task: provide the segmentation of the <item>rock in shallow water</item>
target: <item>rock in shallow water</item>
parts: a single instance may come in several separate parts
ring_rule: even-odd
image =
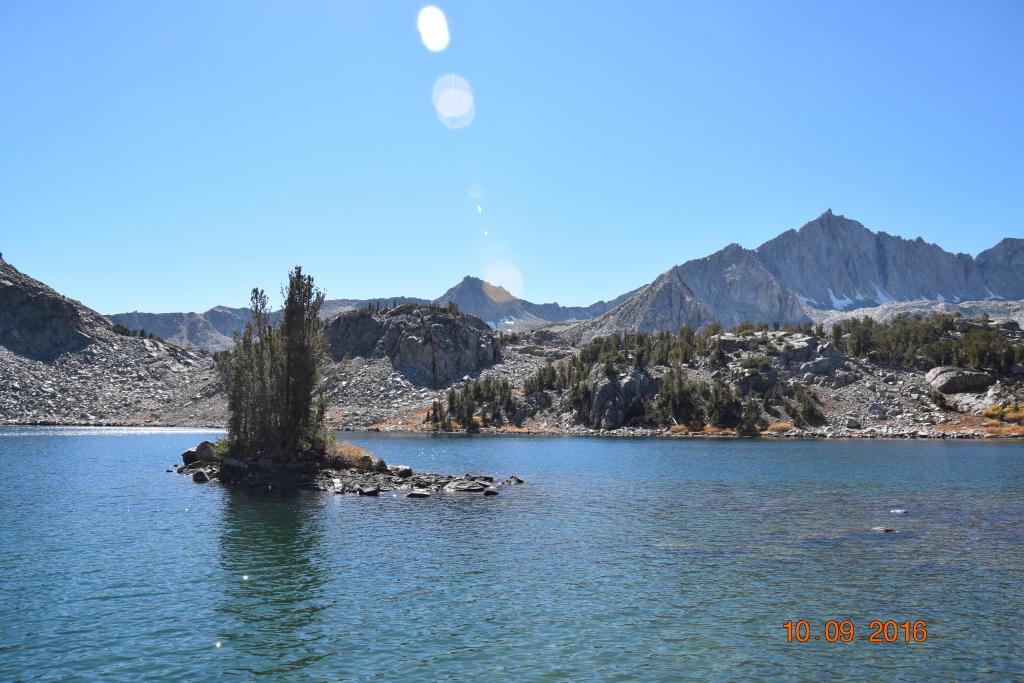
[[[210,481],[208,474],[203,470],[197,470],[193,475],[193,481],[197,483],[205,483]]]
[[[432,495],[430,491],[423,489],[414,489],[406,494],[406,497],[411,498],[428,498]]]
[[[182,460],[185,465],[189,465],[198,462],[216,462],[215,446],[212,442],[204,440],[198,445],[185,451],[182,455]]]
[[[485,491],[488,487],[480,481],[469,479],[457,479],[450,482],[444,486],[444,491],[455,492],[480,492]]]
[[[484,488],[483,494],[486,496],[493,496],[498,495],[499,492],[497,488],[492,487]]]
[[[506,484],[514,484],[516,485],[525,483],[524,480],[515,475],[511,475],[506,481]]]

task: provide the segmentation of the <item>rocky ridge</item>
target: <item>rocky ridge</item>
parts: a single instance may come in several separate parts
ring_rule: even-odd
[[[119,324],[131,330],[141,330],[154,335],[169,343],[185,348],[214,352],[233,348],[233,334],[241,334],[250,319],[249,309],[216,306],[203,313],[150,313],[136,312],[113,314],[106,316],[111,322]],[[370,306],[393,306],[411,303],[428,303],[427,300],[408,297],[395,297],[363,300],[349,299],[332,299],[324,301],[320,313],[321,319],[326,321],[344,312]],[[276,324],[280,317],[280,311],[273,311],[270,316],[271,323]]]
[[[998,322],[1013,321],[1024,326],[1024,301],[987,300],[983,301],[945,302],[927,301],[889,302],[881,305],[844,311],[815,309],[809,306],[803,308],[809,318],[828,329],[842,320],[869,317],[878,322],[888,322],[903,314],[928,316],[934,314],[959,314],[966,318],[978,318],[984,316]]]
[[[875,233],[855,221],[828,211],[799,229],[787,231],[756,248],[757,257],[778,280],[803,302],[821,309],[842,309],[876,305],[895,300],[940,300],[956,301],[995,297],[974,259],[966,254],[952,254],[920,238],[909,240],[882,232]]]
[[[39,361],[50,361],[64,353],[79,351],[95,341],[99,333],[113,329],[111,325],[100,316],[77,301],[61,295],[46,285],[22,273],[5,261],[0,260],[0,345],[15,354]]]
[[[331,357],[336,361],[357,356],[386,356],[397,370],[417,382],[434,387],[450,384],[454,380],[495,362],[500,358],[501,348],[499,336],[479,318],[463,313],[455,306],[448,306],[409,304],[389,309],[362,309],[341,314],[330,321],[324,328]]]
[[[588,306],[562,306],[556,303],[536,304],[516,297],[505,289],[474,277],[468,276],[434,300],[406,296],[365,299],[327,299],[321,307],[320,318],[326,322],[341,314],[370,307],[392,308],[409,304],[456,304],[460,309],[485,321],[493,328],[505,331],[523,331],[562,322],[590,319],[613,308],[635,292],[630,292],[607,302],[599,301]],[[141,330],[181,347],[215,352],[232,348],[232,334],[241,333],[249,319],[249,309],[218,306],[201,313],[148,313],[135,311],[108,315],[106,319],[132,330]],[[269,318],[275,325],[281,312],[275,310]]]
[[[600,301],[585,307],[566,307],[556,303],[536,304],[516,297],[503,287],[494,285],[475,277],[468,276],[433,301],[437,304],[455,303],[460,309],[484,320],[492,327],[505,331],[522,331],[555,323],[590,319],[613,308],[630,297],[636,290],[619,296],[608,302]]]
[[[697,328],[713,320],[729,326],[742,322],[798,322],[827,318],[834,312],[886,305],[891,302],[916,302],[917,307],[942,302],[990,301],[1005,297],[1024,297],[1024,240],[1007,238],[974,259],[966,254],[952,254],[919,238],[911,240],[871,231],[860,223],[828,211],[797,230],[788,231],[752,250],[733,244],[705,258],[692,260],[670,269],[621,304],[591,320],[564,328],[578,342],[613,332],[676,330],[683,324]]]
[[[1024,368],[1016,366],[1006,375],[944,365],[927,371],[880,366],[861,358],[847,357],[829,341],[806,333],[780,330],[739,334],[725,333],[712,337],[708,343],[720,346],[723,356],[721,363],[699,358],[684,369],[689,381],[725,383],[741,396],[751,391],[764,392],[776,386],[813,390],[822,417],[820,421],[795,427],[802,421],[787,408],[771,407],[764,417],[762,437],[969,438],[1024,435],[1012,429],[997,428],[986,431],[985,412],[989,407],[1024,402]],[[708,436],[722,434],[723,430],[706,428],[691,430],[680,424],[669,429],[629,426],[630,405],[657,396],[668,369],[661,365],[617,364],[610,373],[608,366],[596,365],[584,383],[583,395],[589,397],[582,414],[573,393],[549,391],[543,400],[531,399],[533,405],[541,407],[520,426],[529,431],[576,434]],[[992,325],[1019,345],[1024,343],[1024,335],[1017,328]],[[965,322],[962,331],[979,327]]]
[[[211,358],[158,341],[119,334],[104,317],[0,261],[0,423],[35,424],[77,424],[222,425],[225,415]]]
[[[825,319],[832,313],[913,301],[915,305],[1024,299],[1024,238],[1007,238],[973,258],[966,254],[953,254],[920,238],[911,240],[870,230],[858,222],[828,210],[800,228],[787,231],[751,250],[734,243],[704,258],[690,260],[663,273],[647,285],[610,300],[583,306],[532,303],[518,298],[502,287],[468,276],[432,302],[438,304],[453,303],[497,329],[514,332],[544,327],[565,331],[575,342],[614,332],[676,330],[682,325],[698,328],[715,321],[730,326],[743,322],[799,322]],[[228,348],[232,331],[240,330],[248,316],[246,310],[218,307],[203,314],[114,314],[110,319],[132,329],[143,329],[181,346],[217,350]],[[321,312],[325,321],[340,313],[372,305],[427,303],[424,299],[399,297],[364,300],[340,299],[326,301]]]
[[[529,376],[548,363],[564,359],[573,349],[564,339],[541,331],[518,334],[502,341],[501,356],[495,363],[457,378],[448,386],[432,387],[419,383],[399,370],[386,355],[357,356],[334,364],[326,373],[325,389],[329,400],[328,423],[337,429],[420,429],[425,409],[437,400],[445,400],[449,386],[458,388],[468,381],[489,377],[506,380],[516,386],[521,386]]]

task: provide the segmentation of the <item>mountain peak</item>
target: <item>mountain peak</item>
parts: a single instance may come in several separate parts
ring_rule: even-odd
[[[494,302],[504,302],[516,300],[517,298],[502,286],[492,284],[477,277],[467,275],[456,285],[448,290],[441,298],[444,299],[448,298],[451,293],[458,291],[471,290],[482,293],[489,299]]]

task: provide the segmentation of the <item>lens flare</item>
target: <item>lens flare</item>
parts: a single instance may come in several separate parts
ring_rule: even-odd
[[[475,113],[474,99],[471,88],[465,79],[455,74],[446,74],[437,80],[433,89],[432,100],[439,119],[446,126],[454,129],[466,127],[472,123]]]
[[[523,292],[523,277],[518,267],[511,263],[503,261],[494,262],[487,266],[483,279],[489,283],[503,288],[516,297],[521,297]]]
[[[431,52],[439,52],[446,49],[450,40],[450,36],[445,15],[438,7],[430,5],[421,9],[417,18],[417,28],[424,46]]]

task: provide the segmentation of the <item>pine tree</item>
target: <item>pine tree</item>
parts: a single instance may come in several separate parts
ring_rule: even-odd
[[[283,293],[285,300],[281,326],[277,330],[271,325],[266,294],[258,288],[251,291],[250,320],[241,335],[236,335],[234,349],[216,356],[217,366],[225,383],[229,409],[228,440],[230,449],[237,457],[248,459],[264,454],[289,458],[304,450],[322,451],[326,445],[323,429],[327,399],[317,391],[320,365],[326,349],[318,314],[325,296],[313,286],[313,278],[307,275],[297,266],[289,275],[289,285]]]

